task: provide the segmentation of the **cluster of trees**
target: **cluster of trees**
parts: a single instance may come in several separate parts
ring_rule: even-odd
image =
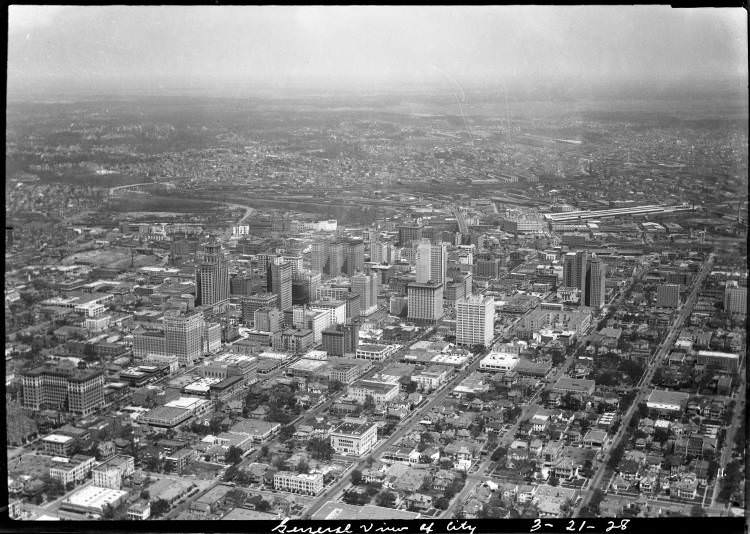
[[[733,495],[744,483],[744,471],[741,462],[738,460],[734,460],[727,464],[724,473],[724,477],[721,483],[721,487],[719,491],[718,498],[723,502],[729,502]]]
[[[169,504],[166,500],[162,499],[157,499],[151,503],[150,507],[151,509],[151,516],[160,516],[168,512],[170,508]]]
[[[230,446],[225,455],[225,462],[230,464],[235,465],[241,462],[243,453],[242,449],[238,447],[234,446]]]
[[[200,435],[217,434],[223,431],[222,424],[222,420],[224,419],[220,416],[216,416],[211,419],[207,425],[202,423],[195,420],[191,423],[190,428],[191,432]]]
[[[308,441],[306,448],[307,452],[309,452],[313,459],[326,462],[330,461],[335,451],[328,441],[322,438],[314,437]]]
[[[379,487],[374,484],[365,484],[362,490],[349,491],[344,494],[344,502],[355,505],[361,506],[367,504],[369,504],[372,499],[379,491]]]
[[[397,495],[393,492],[385,490],[377,494],[375,501],[378,506],[389,507],[394,507],[397,500]]]
[[[279,432],[278,437],[281,442],[286,442],[290,440],[293,436],[296,431],[295,425],[285,425],[280,428]]]
[[[269,409],[266,419],[270,421],[286,424],[297,416],[301,410],[297,403],[295,394],[296,386],[282,385],[270,391],[262,390],[259,388],[252,388],[245,398],[245,404],[242,415],[246,416],[254,410],[263,405],[267,405]]]

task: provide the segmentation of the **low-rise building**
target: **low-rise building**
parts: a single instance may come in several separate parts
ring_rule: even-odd
[[[42,441],[44,451],[56,456],[69,456],[72,449],[76,441],[73,437],[59,434],[51,434],[42,438]]]
[[[119,455],[113,457],[99,465],[93,469],[93,481],[96,486],[120,490],[123,479],[132,475],[135,470],[135,461],[133,456]]]
[[[398,395],[400,388],[398,383],[385,382],[372,380],[359,380],[348,386],[348,396],[356,400],[361,403],[364,403],[367,397],[371,397],[378,408],[382,408],[389,402],[395,399]]]
[[[331,445],[334,450],[339,454],[354,456],[361,456],[368,453],[374,446],[377,440],[377,424],[373,423],[369,424],[365,423],[358,424],[354,423],[344,422],[330,433]]]
[[[78,483],[83,481],[91,471],[95,462],[95,458],[90,456],[80,455],[74,455],[69,460],[63,461],[55,461],[49,471],[50,477],[58,480],[65,485],[72,483]]]
[[[317,495],[324,489],[324,482],[322,473],[309,474],[305,473],[296,473],[288,471],[279,471],[274,476],[274,489],[282,491],[307,495]]]

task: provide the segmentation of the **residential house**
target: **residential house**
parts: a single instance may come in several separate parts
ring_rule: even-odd
[[[432,496],[419,493],[412,493],[406,497],[406,502],[408,509],[420,512],[424,512],[428,510],[432,507],[433,501]]]

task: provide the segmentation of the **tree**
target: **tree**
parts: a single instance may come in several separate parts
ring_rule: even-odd
[[[239,463],[242,459],[242,454],[243,454],[242,450],[238,447],[234,446],[230,446],[225,456],[225,462],[235,465]]]
[[[376,496],[376,503],[378,506],[391,507],[395,506],[396,499],[396,495],[389,491],[383,491]]]
[[[376,406],[373,398],[371,395],[367,395],[365,398],[363,405],[363,410],[366,412],[370,412],[374,410]]]
[[[155,516],[160,516],[167,512],[170,508],[169,504],[166,500],[162,499],[158,499],[151,503],[151,514]]]
[[[343,390],[345,385],[341,382],[336,380],[330,380],[328,384],[328,392],[331,393],[336,393]]]
[[[443,496],[437,499],[434,503],[435,507],[438,509],[442,510],[446,510],[450,504],[450,500]]]
[[[107,520],[114,520],[116,511],[114,507],[111,504],[107,503],[103,506],[102,511],[102,519]]]
[[[278,437],[281,442],[285,442],[292,438],[296,430],[294,425],[286,425],[281,427]]]
[[[320,438],[312,438],[307,445],[306,450],[311,453],[312,457],[317,460],[330,461],[335,451],[331,446],[328,440]]]
[[[260,456],[261,458],[265,458],[267,455],[269,451],[269,449],[267,445],[263,445],[260,449]]]
[[[362,481],[362,472],[356,469],[351,472],[351,483],[354,485],[359,485]]]
[[[308,463],[304,459],[300,459],[296,467],[297,472],[300,473],[308,473],[309,471],[309,467]]]

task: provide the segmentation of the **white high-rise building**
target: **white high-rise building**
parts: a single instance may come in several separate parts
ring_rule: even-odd
[[[490,346],[494,337],[495,304],[493,298],[489,296],[477,295],[462,297],[456,303],[456,343],[460,345],[479,345]]]
[[[377,307],[377,299],[379,290],[378,277],[376,274],[366,274],[359,273],[351,277],[351,293],[360,295],[360,313],[365,316],[373,312]]]
[[[431,243],[426,239],[422,239],[417,247],[416,260],[416,279],[417,283],[425,283],[429,281],[442,284],[446,283],[447,257],[447,246],[443,243],[436,245]]]

